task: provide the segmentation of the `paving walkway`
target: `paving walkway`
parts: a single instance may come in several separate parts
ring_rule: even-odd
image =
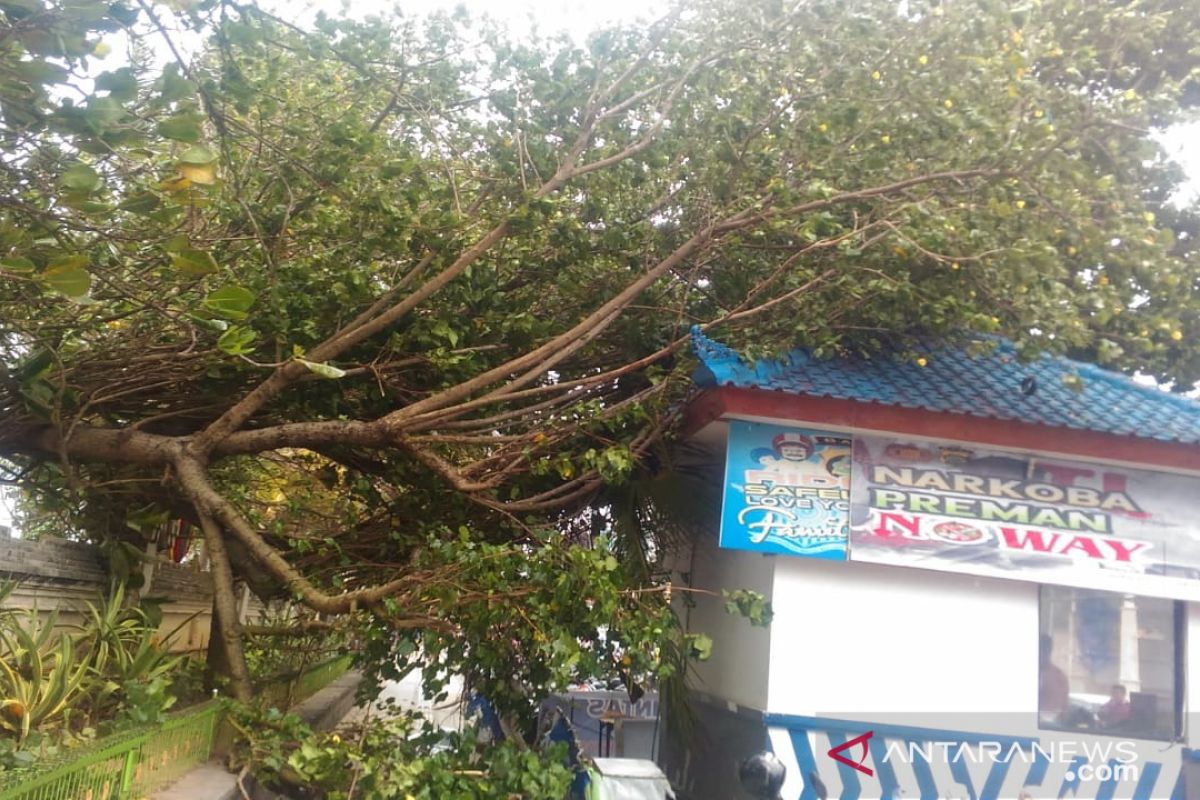
[[[150,800],[244,800],[245,796],[237,785],[237,778],[218,764],[209,762],[191,771],[178,781],[152,795]],[[355,693],[362,679],[358,672],[347,672],[295,708],[296,714],[318,730],[329,730],[339,724],[354,707]],[[251,800],[275,797],[271,794],[250,789]]]
[[[361,674],[351,672],[339,678],[297,707],[296,712],[317,730],[329,730],[341,724],[352,724],[362,720],[369,712],[373,717],[391,710],[407,713],[419,712],[444,730],[460,730],[463,724],[460,698],[463,690],[461,679],[452,679],[447,689],[448,699],[437,704],[423,695],[418,674],[410,674],[400,681],[386,683],[377,698],[369,704],[354,706],[354,695],[361,680]],[[237,785],[236,777],[217,764],[207,763],[190,772],[179,781],[151,796],[151,800],[244,800],[244,795]],[[250,800],[266,800],[276,795],[248,786]]]

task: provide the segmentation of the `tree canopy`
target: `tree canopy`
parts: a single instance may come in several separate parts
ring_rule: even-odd
[[[818,354],[901,354],[917,341],[965,342],[982,333],[1010,336],[1028,353],[1056,350],[1188,388],[1200,377],[1194,217],[1168,203],[1182,176],[1151,136],[1200,102],[1197,2],[838,0],[700,0],[679,5],[653,23],[598,30],[585,42],[514,35],[463,14],[353,20],[320,15],[311,30],[233,0],[3,0],[0,15],[0,457],[44,514],[40,524],[106,542],[134,542],[154,519],[186,518],[205,533],[238,694],[248,696],[231,596],[233,575],[323,613],[364,619],[369,658],[384,665],[418,646],[510,706],[585,673],[679,671],[663,652],[702,654],[707,643],[678,637],[655,568],[666,545],[647,488],[670,469],[669,440],[690,390],[688,332],[695,325],[755,355],[803,345]]]

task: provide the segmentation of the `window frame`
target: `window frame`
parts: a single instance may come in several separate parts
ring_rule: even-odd
[[[1173,728],[1169,735],[1159,736],[1150,736],[1140,733],[1133,734],[1122,731],[1107,731],[1054,725],[1045,721],[1042,716],[1040,696],[1036,701],[1037,711],[1037,727],[1039,731],[1062,733],[1074,733],[1092,736],[1115,736],[1129,740],[1155,742],[1186,743],[1185,710],[1187,634],[1187,602],[1172,598],[1157,598],[1107,590],[1043,583],[1038,585],[1038,644],[1037,685],[1040,693],[1042,668],[1040,651],[1043,615],[1046,611],[1046,595],[1048,591],[1095,592],[1121,597],[1144,598],[1150,600],[1161,600],[1171,603],[1172,667],[1174,671],[1172,684],[1173,698],[1172,718]]]

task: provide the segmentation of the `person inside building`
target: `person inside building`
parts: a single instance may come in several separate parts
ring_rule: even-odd
[[[1049,634],[1042,634],[1040,638],[1039,701],[1039,715],[1043,722],[1061,724],[1069,704],[1069,682],[1066,673],[1052,662],[1053,639]]]
[[[1126,687],[1119,684],[1112,686],[1109,700],[1099,709],[1097,716],[1101,726],[1107,728],[1117,727],[1128,720],[1131,715],[1131,707],[1128,700]]]

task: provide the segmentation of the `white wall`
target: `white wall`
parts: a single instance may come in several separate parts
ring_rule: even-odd
[[[62,583],[56,584],[40,584],[29,580],[19,584],[5,602],[5,608],[15,610],[37,609],[42,614],[43,622],[51,611],[57,612],[57,623],[61,630],[73,630],[85,624],[88,604],[99,605],[105,596],[94,586]],[[212,605],[210,597],[184,596],[174,598],[162,607],[163,616],[158,630],[161,637],[171,636],[165,642],[167,649],[174,653],[201,652],[207,649],[210,631]]]
[[[885,741],[900,742],[905,736],[879,729],[886,724],[1035,737],[1045,749],[1058,744],[1070,748],[1133,746],[1134,773],[1122,777],[1115,796],[1129,797],[1144,776],[1155,798],[1169,796],[1185,762],[1181,744],[1037,729],[1039,592],[1036,584],[886,566],[778,557],[774,581],[775,622],[773,626],[767,711],[778,714],[868,721]],[[1186,708],[1195,709],[1200,696],[1200,603],[1187,607]],[[771,731],[773,746],[793,774],[801,776],[788,723],[777,721]],[[831,760],[818,756],[814,763],[834,798],[841,792],[843,775]],[[835,740],[817,721],[812,727],[810,757],[845,741],[845,733]],[[1054,791],[1066,778],[1070,756],[1056,758],[1040,785]],[[933,771],[942,796],[964,797],[956,779],[939,763]],[[1018,797],[1029,768],[1018,762],[999,797]],[[983,786],[993,765],[982,760],[967,762],[975,787]],[[915,777],[894,764],[902,794],[916,795]],[[1200,745],[1200,714],[1193,714],[1186,732],[1186,747]],[[1100,779],[1086,776],[1076,795],[1081,798],[1098,796]],[[799,797],[800,777],[791,778],[783,796]],[[879,797],[878,789],[863,779],[862,798]],[[1129,750],[1108,750],[1125,762]],[[1200,781],[1200,768],[1189,780]]]
[[[1184,741],[1189,748],[1200,748],[1200,603],[1188,603],[1186,608],[1184,674]]]
[[[746,619],[726,612],[723,598],[698,592],[691,594],[697,605],[688,611],[678,602],[677,607],[690,632],[703,632],[715,642],[712,659],[696,664],[693,688],[722,700],[761,710],[766,709],[768,681],[768,660],[771,644],[770,628],[753,627]],[[691,586],[720,594],[722,589],[750,589],[771,597],[774,557],[749,552],[718,549],[715,532],[698,533],[690,560],[677,564],[678,572],[691,572]]]
[[[842,717],[891,712],[1036,712],[1038,693],[1038,590],[1035,584],[877,565],[779,557],[775,571],[768,711],[793,715]]]

